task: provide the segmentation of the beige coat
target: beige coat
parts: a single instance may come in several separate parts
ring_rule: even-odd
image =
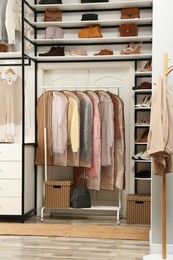
[[[163,78],[163,76],[160,76],[157,82],[154,93],[152,97],[152,101],[151,114],[149,134],[148,137],[147,150],[152,159],[152,166],[153,174],[162,176],[165,174],[173,171],[172,157],[173,153],[173,136],[172,132],[173,128],[173,110],[171,96],[166,83]]]

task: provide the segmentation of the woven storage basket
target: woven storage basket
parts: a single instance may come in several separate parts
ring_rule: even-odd
[[[148,195],[134,194],[128,194],[127,197],[127,223],[130,224],[150,224],[150,204],[151,206],[150,198],[152,198]]]
[[[71,190],[73,182],[71,180],[67,180],[59,181],[55,180],[53,181],[47,181],[45,187],[45,207],[48,208],[69,208],[70,206],[70,198]]]

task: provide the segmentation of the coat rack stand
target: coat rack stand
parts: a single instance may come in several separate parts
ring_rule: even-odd
[[[143,257],[143,260],[173,260],[173,255],[167,255],[166,248],[166,176],[165,174],[162,178],[162,254],[153,254],[147,255]],[[167,81],[167,77],[168,75],[172,70],[172,66],[170,67],[168,67],[168,53],[164,53],[163,62],[163,72],[164,80]]]

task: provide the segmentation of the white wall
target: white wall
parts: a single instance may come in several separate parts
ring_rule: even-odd
[[[170,58],[169,65],[173,65],[173,39],[172,35],[173,29],[172,30],[173,21],[173,17],[172,13],[173,7],[173,0],[167,0],[166,1],[160,0],[153,0],[153,83],[156,83],[159,74],[163,72],[163,53],[167,52]],[[153,252],[162,250],[161,249],[162,228],[161,221],[162,210],[161,203],[161,190],[162,192],[161,183],[161,177],[157,176],[153,176],[152,181],[152,218],[151,241],[151,248]],[[167,175],[167,244],[172,245],[166,250],[173,250],[173,173]],[[173,71],[168,78],[168,85],[173,95]]]

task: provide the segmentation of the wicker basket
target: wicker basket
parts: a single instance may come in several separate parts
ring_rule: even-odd
[[[151,206],[150,198],[152,198],[148,195],[134,194],[128,194],[127,197],[127,223],[130,224],[150,224],[150,204]]]
[[[45,207],[48,208],[69,208],[70,206],[70,198],[71,190],[73,182],[71,180],[67,180],[59,181],[55,180],[53,181],[47,181],[45,187]]]

